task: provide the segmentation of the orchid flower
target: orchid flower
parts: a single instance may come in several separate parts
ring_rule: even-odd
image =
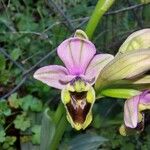
[[[34,74],[34,78],[35,78],[50,86],[61,90],[61,99],[66,109],[67,114],[67,118],[73,128],[77,130],[84,129],[91,123],[92,119],[92,108],[95,101],[95,92],[92,86],[95,82],[98,76],[101,71],[114,57],[109,54],[96,54],[96,49],[93,43],[88,40],[88,38],[84,32],[80,30],[77,30],[74,37],[72,37],[64,41],[59,45],[57,49],[57,53],[60,59],[61,59],[65,66],[55,65],[51,65],[43,67],[37,70]]]
[[[121,128],[121,134],[125,135],[126,130],[131,129],[143,130],[144,122],[144,111],[146,110],[150,110],[150,90],[146,90],[148,91],[145,91],[136,96],[133,97],[127,100],[126,101],[124,107],[124,124]]]

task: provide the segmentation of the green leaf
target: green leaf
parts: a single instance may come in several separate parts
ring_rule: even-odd
[[[21,103],[21,108],[25,111],[31,110],[32,111],[38,112],[42,111],[43,106],[41,101],[35,97],[32,96],[32,95],[28,95],[24,97],[19,100],[23,103]]]
[[[94,115],[92,123],[92,126],[97,129],[100,128],[101,124],[101,120],[102,120],[99,114],[95,114],[97,115]]]
[[[4,115],[0,115],[0,125],[4,125],[5,123],[5,116]]]
[[[12,146],[16,140],[16,137],[14,136],[6,136],[6,138],[4,144],[2,145],[3,149],[7,149],[7,150],[12,147],[9,146]]]
[[[11,113],[11,109],[9,108],[6,100],[1,100],[0,103],[0,115],[2,115],[9,116]]]
[[[31,129],[31,130],[33,134],[31,139],[33,144],[40,144],[40,138],[41,126],[39,125],[34,125]]]
[[[69,149],[72,150],[95,150],[93,149],[97,150],[96,149],[107,141],[108,141],[108,140],[101,136],[89,134],[81,134],[79,135],[72,140],[69,144]]]
[[[12,54],[10,54],[13,60],[17,60],[21,55],[21,50],[19,48],[15,48],[11,53]]]
[[[6,134],[3,127],[1,125],[0,127],[0,143],[4,142],[6,138],[5,136]]]
[[[50,146],[54,136],[55,132],[55,125],[50,116],[50,112],[49,108],[46,108],[43,114],[42,122],[41,131],[41,138],[40,142],[41,140],[40,146],[40,150],[49,150]]]
[[[28,31],[33,31],[37,29],[38,25],[39,24],[35,23],[33,17],[31,15],[27,15],[19,14],[21,15],[17,18],[19,18],[19,23],[18,21],[17,27],[20,29],[18,30],[25,31],[27,32]]]
[[[21,103],[20,99],[17,98],[17,93],[13,93],[8,99],[8,100],[10,107],[15,108],[15,109],[20,108],[18,107],[22,104]]]
[[[6,61],[4,55],[0,54],[0,71],[4,70],[6,66]]]
[[[43,106],[41,101],[36,98],[34,98],[32,102],[31,109],[33,111],[38,112],[42,111]]]
[[[15,118],[14,123],[16,129],[20,129],[21,131],[25,131],[27,129],[31,126],[31,123],[30,118],[27,117],[26,113],[22,113],[24,114],[19,115]]]
[[[0,72],[0,84],[7,84],[10,78],[10,71],[8,70],[2,70],[4,71]]]

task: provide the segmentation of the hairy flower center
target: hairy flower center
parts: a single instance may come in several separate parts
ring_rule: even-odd
[[[77,123],[83,124],[90,109],[91,105],[91,103],[88,103],[86,99],[87,95],[87,92],[79,92],[81,93],[75,92],[70,92],[71,100],[67,105],[66,105],[69,112],[74,122]]]

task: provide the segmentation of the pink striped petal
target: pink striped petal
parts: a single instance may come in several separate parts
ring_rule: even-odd
[[[86,73],[85,71],[85,76],[88,78],[95,78],[96,81],[96,79],[103,68],[112,60],[113,60],[114,56],[109,54],[97,54],[99,55],[95,55],[93,59],[91,61],[88,67],[87,68]]]
[[[138,121],[138,107],[140,100],[140,96],[138,96],[140,95],[136,96],[128,100],[126,100],[124,107],[124,121],[126,126],[130,128],[136,128]]]
[[[58,55],[61,59],[65,65],[67,69],[68,69],[70,74],[75,75],[77,75],[84,74],[87,67],[89,63],[93,57],[96,52],[96,48],[95,48],[94,44],[89,41],[85,39],[82,39],[78,37],[73,37],[75,38],[70,38],[61,43],[58,47],[57,50]]]
[[[70,81],[74,78],[74,76],[68,75],[68,72],[66,68],[62,66],[54,65],[48,65],[50,66],[46,66],[39,69],[34,73],[34,78],[41,81],[46,84],[50,86],[55,88],[60,89],[64,88],[65,85],[60,83],[62,82],[66,83]]]

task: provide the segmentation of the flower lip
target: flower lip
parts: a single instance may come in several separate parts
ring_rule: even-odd
[[[71,101],[67,104],[66,105],[67,108],[69,113],[70,114],[72,119],[75,124],[77,123],[82,124],[84,123],[87,115],[91,107],[91,104],[86,101],[87,91],[83,91],[85,92],[70,92],[71,97]]]

